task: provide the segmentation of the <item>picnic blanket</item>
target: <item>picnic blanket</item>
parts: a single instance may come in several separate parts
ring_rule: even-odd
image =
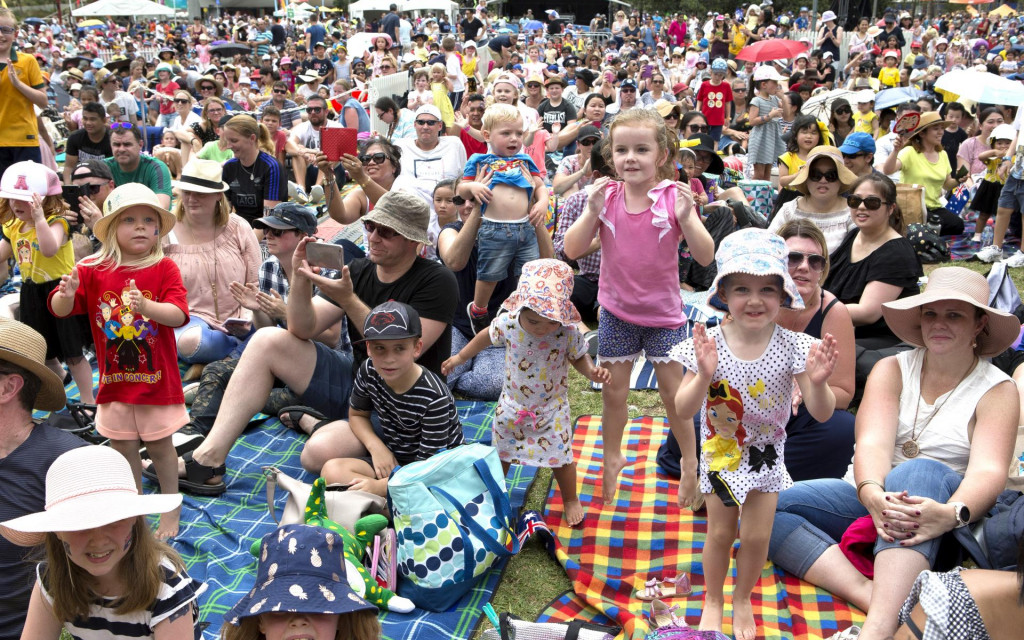
[[[623,628],[625,638],[640,639],[648,629],[645,619],[649,613],[648,604],[632,596],[650,576],[673,577],[687,571],[693,584],[692,596],[667,599],[670,604],[679,605],[692,626],[699,622],[704,590],[701,556],[708,521],[676,506],[677,481],[660,472],[656,464],[657,449],[669,431],[665,417],[639,417],[627,422],[623,440],[624,453],[633,464],[623,470],[614,504],[605,504],[600,496],[601,459],[600,416],[582,416],[577,420],[574,443],[579,478],[583,481],[579,493],[586,515],[582,527],[572,528],[562,525],[562,501],[556,483],[552,483],[545,507],[544,520],[555,536],[555,554],[575,586],[553,602],[539,615],[538,622],[569,620],[575,618]],[[776,568],[768,562],[752,597],[760,638],[823,638],[864,620],[862,614],[831,595]],[[735,563],[726,584],[726,618],[731,616],[729,597],[735,577]],[[726,621],[724,632],[731,636],[731,625]]]
[[[967,209],[961,214],[965,222],[964,235],[951,238],[948,242],[952,261],[971,259],[982,247],[982,243],[972,241],[972,237],[975,231],[978,215],[977,211]],[[1013,255],[1020,246],[1020,240],[1007,232],[1004,244],[1004,256]],[[994,227],[995,215],[989,219],[987,226]]]

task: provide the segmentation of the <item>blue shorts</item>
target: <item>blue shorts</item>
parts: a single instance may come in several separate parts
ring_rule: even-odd
[[[307,387],[301,398],[302,403],[319,411],[330,418],[347,419],[349,403],[354,379],[353,357],[351,353],[344,353],[327,346],[320,342],[313,341],[316,351],[316,362],[313,374]]]
[[[500,282],[509,277],[509,266],[514,265],[512,274],[517,280],[525,263],[539,258],[539,250],[535,229],[529,221],[521,222],[498,222],[484,218],[477,235],[478,257],[477,280],[485,282]]]
[[[999,195],[997,207],[1014,210],[1024,210],[1024,180],[1019,179],[1009,175]]]
[[[675,329],[641,326],[621,320],[602,307],[599,312],[598,355],[602,363],[634,361],[642,354],[651,362],[668,362],[672,360],[667,356],[672,348],[689,337],[686,324]]]

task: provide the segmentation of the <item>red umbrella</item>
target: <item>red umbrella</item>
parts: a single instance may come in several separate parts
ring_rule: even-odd
[[[744,47],[736,57],[737,60],[741,60],[757,62],[762,62],[794,58],[797,54],[808,50],[808,45],[797,41],[785,39],[770,39],[759,41]]]

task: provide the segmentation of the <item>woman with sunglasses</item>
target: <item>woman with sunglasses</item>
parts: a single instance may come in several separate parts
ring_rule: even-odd
[[[205,101],[201,114],[201,122],[193,122],[189,127],[189,131],[183,140],[186,144],[182,146],[183,163],[187,165],[190,154],[198,153],[207,143],[219,140],[217,128],[221,120],[228,112],[224,102],[219,97],[209,97]]]
[[[681,126],[681,108],[676,104],[668,100],[659,100],[652,105],[664,119],[667,127],[670,133],[680,140],[684,140],[686,138]]]
[[[847,135],[853,131],[854,123],[852,116],[852,108],[849,102],[845,99],[839,98],[832,102],[829,124],[835,146],[841,146]]]
[[[331,183],[330,187],[333,191],[333,195],[325,190],[329,205],[329,214],[331,218],[343,224],[350,224],[358,220],[372,209],[376,201],[385,193],[391,190],[401,170],[401,150],[389,141],[377,136],[361,142],[358,156],[346,154],[342,156],[341,164],[348,175],[350,180],[358,185],[341,199],[336,183]],[[322,173],[323,166],[319,165]]]
[[[129,93],[121,90],[122,85],[120,77],[115,73],[105,69],[96,73],[97,80],[100,90],[98,100],[105,108],[111,103],[116,103],[120,108],[123,114],[122,120],[138,126],[139,120],[138,116],[139,106],[135,98]]]
[[[769,231],[776,232],[786,223],[792,220],[807,219],[815,223],[822,231],[829,247],[840,247],[849,232],[855,228],[848,205],[844,196],[857,179],[856,175],[846,167],[840,149],[830,146],[815,146],[808,155],[807,162],[800,169],[789,184],[790,189],[797,193],[797,197],[782,204],[770,222]]]
[[[682,117],[680,124],[680,130],[683,138],[687,139],[695,135],[702,134],[708,134],[710,129],[706,119],[700,111],[687,111]]]

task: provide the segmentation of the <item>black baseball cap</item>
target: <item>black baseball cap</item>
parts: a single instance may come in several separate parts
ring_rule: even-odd
[[[416,310],[407,304],[396,301],[387,301],[373,308],[365,318],[363,332],[363,339],[356,342],[363,342],[375,340],[397,340],[409,338],[419,338],[422,334],[420,318]]]
[[[296,229],[307,235],[314,235],[317,229],[317,218],[309,208],[290,202],[284,202],[273,207],[268,215],[254,221],[253,226],[259,229],[270,228],[280,230],[287,230]]]
[[[109,180],[114,180],[112,172],[108,165],[103,160],[94,158],[79,162],[74,169],[72,175],[72,180],[77,179],[94,177]]]

